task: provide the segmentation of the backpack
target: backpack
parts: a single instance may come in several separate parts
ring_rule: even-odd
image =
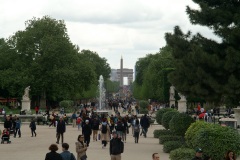
[[[119,122],[121,123],[117,123],[116,130],[119,131],[123,131],[123,123]]]
[[[107,125],[102,125],[102,131],[100,131],[104,134],[107,133]]]
[[[135,125],[134,128],[134,132],[140,132],[140,128],[139,125]]]

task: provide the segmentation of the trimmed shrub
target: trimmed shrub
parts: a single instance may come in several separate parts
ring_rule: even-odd
[[[235,130],[229,127],[225,127],[215,124],[208,124],[208,122],[206,126],[202,126],[199,130],[194,133],[196,133],[194,137],[192,137],[192,144],[194,148],[197,147],[201,147],[203,150],[204,154],[208,155],[213,158],[211,159],[214,160],[218,160],[223,158],[224,157],[224,153],[228,150],[233,150],[238,156],[240,153],[240,135],[237,130]],[[185,139],[187,140],[189,144],[190,139]]]
[[[169,127],[172,132],[177,135],[184,136],[186,131],[187,131],[188,127],[194,122],[194,119],[188,115],[184,113],[180,113],[178,114],[177,114],[171,119],[169,123]]]
[[[172,118],[173,117],[180,112],[177,111],[175,110],[171,111],[169,111],[164,113],[162,117],[162,124],[165,129],[169,129],[169,123]]]
[[[188,160],[192,159],[195,155],[195,151],[194,149],[186,148],[177,148],[179,149],[172,150],[170,153],[170,159],[173,160]]]
[[[163,151],[166,153],[170,153],[170,151],[171,151],[178,148],[182,147],[184,144],[184,142],[182,141],[168,141],[164,143],[163,146]]]
[[[146,109],[140,108],[139,110],[140,114],[148,114],[148,110]]]
[[[163,136],[159,136],[159,144],[163,144],[168,141],[184,141],[184,137],[180,136],[172,135],[165,135]]]
[[[159,138],[160,136],[169,135],[173,135],[173,133],[169,130],[161,129],[159,130],[154,130],[153,135],[154,133],[154,138]]]
[[[213,126],[208,124],[210,123],[207,123],[203,121],[197,121],[193,123],[192,123],[188,129],[187,130],[185,134],[186,144],[189,146],[187,147],[194,148],[198,142],[194,141],[196,140],[195,137],[198,133],[198,131],[202,128],[207,128]]]
[[[169,111],[173,111],[175,109],[169,108],[165,108],[158,110],[156,114],[156,120],[158,124],[162,124],[162,118],[163,114]]]
[[[141,109],[147,109],[148,105],[149,105],[148,101],[144,100],[143,100],[139,101],[140,110]]]

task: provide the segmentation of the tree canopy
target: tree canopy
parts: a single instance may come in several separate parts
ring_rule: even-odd
[[[7,39],[0,39],[0,56],[5,58],[0,60],[0,82],[1,86],[0,91],[1,96],[7,97],[16,96],[20,97],[23,93],[24,88],[27,86],[31,86],[31,95],[40,96],[41,97],[46,96],[48,100],[53,100],[74,99],[79,95],[93,87],[93,85],[97,85],[98,74],[104,74],[105,77],[109,76],[110,68],[105,58],[100,58],[96,52],[87,51],[93,54],[85,54],[85,49],[80,53],[78,46],[75,45],[70,41],[64,21],[54,19],[48,16],[45,16],[41,18],[34,18],[25,22],[26,29],[22,31],[18,31],[12,36]],[[87,55],[88,59],[87,59],[82,55]],[[91,63],[90,59],[94,59]]]
[[[174,71],[170,73],[169,78],[170,82],[175,86],[178,91],[188,96],[201,97],[208,101],[220,103],[232,102],[228,105],[238,105],[240,98],[240,53],[239,55],[240,47],[238,43],[240,39],[240,23],[239,19],[240,15],[240,2],[236,0],[223,0],[219,1],[213,0],[192,0],[199,5],[199,9],[192,9],[188,5],[186,11],[192,24],[206,26],[213,30],[213,33],[221,39],[221,42],[204,37],[200,34],[193,35],[190,31],[184,34],[178,26],[176,26],[173,33],[166,33],[165,37],[168,45],[172,48],[172,53],[174,60]]]
[[[145,99],[151,99],[158,100],[163,102],[167,102],[169,98],[169,90],[170,84],[167,78],[168,73],[173,69],[172,66],[172,61],[171,50],[169,47],[165,47],[159,50],[159,52],[155,54],[150,54],[136,62],[136,79],[134,85],[134,95],[136,98]]]

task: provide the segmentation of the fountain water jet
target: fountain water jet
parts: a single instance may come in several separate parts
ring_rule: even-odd
[[[104,87],[104,80],[102,75],[100,75],[99,80],[99,104],[98,109],[101,110],[105,108],[105,99],[106,101],[105,96],[106,89]]]

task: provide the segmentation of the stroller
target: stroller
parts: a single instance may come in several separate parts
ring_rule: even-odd
[[[1,142],[1,144],[5,144],[3,143],[5,142],[9,143],[7,144],[11,143],[10,139],[10,135],[9,131],[5,128],[2,133]]]

